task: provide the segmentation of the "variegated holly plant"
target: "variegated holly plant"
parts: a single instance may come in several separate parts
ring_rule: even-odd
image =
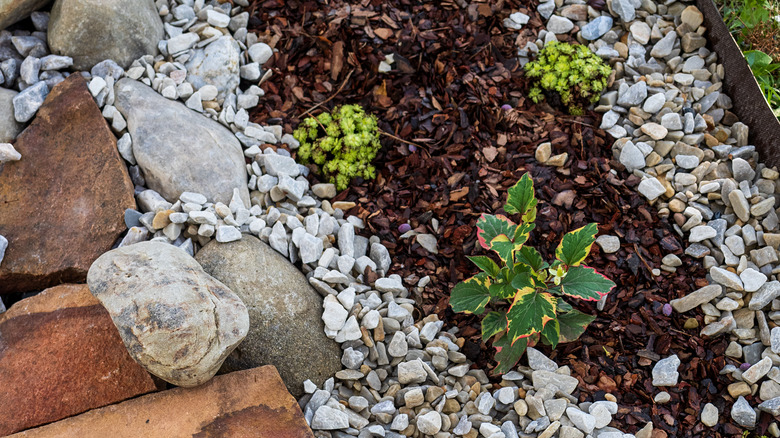
[[[528,347],[542,341],[555,347],[558,343],[576,340],[595,318],[573,308],[562,299],[568,297],[597,302],[616,285],[593,268],[581,264],[589,253],[598,229],[596,224],[592,223],[565,235],[555,251],[556,260],[550,264],[544,261],[538,251],[525,244],[535,226],[537,203],[531,178],[527,173],[508,191],[508,199],[504,209],[509,215],[518,215],[521,220],[519,224],[502,215],[483,215],[477,223],[479,244],[484,248],[494,251],[502,262],[501,267],[488,256],[468,257],[482,272],[456,285],[451,293],[450,304],[454,311],[482,315],[487,311],[481,322],[483,342],[493,337],[493,345],[497,351],[495,358],[498,363],[495,373],[506,373],[514,366]]]

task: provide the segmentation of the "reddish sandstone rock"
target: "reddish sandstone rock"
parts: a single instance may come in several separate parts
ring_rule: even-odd
[[[38,295],[19,301],[0,317],[0,405],[7,409],[0,409],[0,436],[50,422],[156,390],[152,377],[130,357],[108,313],[90,293],[86,285],[61,285],[44,291]]]
[[[135,208],[132,185],[125,166],[118,153],[114,136],[89,92],[82,75],[74,74],[53,89],[29,127],[18,136],[14,146],[23,158],[19,161],[6,163],[0,170],[0,234],[8,239],[9,245],[0,268],[0,294],[38,290],[61,283],[83,281],[92,262],[103,253],[109,250],[125,228],[123,216],[125,208]]]
[[[17,434],[11,437],[42,438],[64,437],[95,438],[175,438],[179,437],[216,438],[314,438],[296,401],[287,391],[274,366],[265,366],[215,377],[204,385],[193,388],[178,388],[145,396],[85,413],[81,415]]]

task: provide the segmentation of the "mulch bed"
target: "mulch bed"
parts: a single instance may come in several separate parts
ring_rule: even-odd
[[[479,320],[453,311],[448,306],[449,290],[477,270],[464,256],[486,253],[476,243],[476,221],[481,214],[502,212],[507,189],[528,171],[534,178],[540,210],[531,242],[549,260],[562,235],[589,222],[598,222],[600,233],[618,235],[623,245],[617,254],[603,254],[595,244],[588,262],[618,284],[600,313],[591,302],[577,307],[599,317],[578,341],[559,346],[550,356],[582,380],[580,401],[603,399],[605,392],[616,396],[621,409],[611,425],[632,433],[652,419],[659,437],[715,437],[742,436],[729,414],[732,401],[724,391],[729,380],[717,374],[725,364],[726,339],[705,340],[698,336],[700,328],[685,330],[682,324],[691,316],[704,326],[701,311],[667,317],[662,312],[662,305],[707,284],[701,263],[682,254],[686,244],[635,190],[639,182],[611,157],[612,138],[597,128],[601,117],[594,113],[575,118],[545,104],[536,105],[524,97],[528,86],[516,59],[516,40],[531,40],[543,26],[532,2],[525,0],[479,2],[453,1],[365,0],[359,3],[269,0],[254,2],[249,27],[267,35],[279,51],[273,59],[273,77],[262,85],[268,94],[251,116],[257,123],[282,123],[290,133],[309,109],[314,114],[343,103],[359,103],[378,116],[384,135],[382,151],[377,159],[378,177],[375,181],[357,180],[335,199],[357,202],[351,213],[365,219],[370,233],[379,236],[394,256],[393,272],[399,273],[411,287],[423,276],[430,276],[433,282],[416,298],[422,313],[435,313],[468,340],[463,350],[478,366],[491,370],[493,350],[480,342]],[[673,401],[655,406],[652,398],[661,390],[652,386],[651,369],[656,360],[674,353],[682,359],[679,387],[668,389]],[[567,164],[559,170],[538,164],[532,155],[537,144],[552,141],[553,154],[568,152]],[[397,226],[406,223],[418,231],[439,236],[439,254],[430,254],[412,238],[402,240]],[[667,253],[680,255],[684,264],[673,274],[664,272],[657,278],[650,273]],[[533,17],[522,31],[507,31],[500,21],[517,9]],[[709,429],[699,422],[700,409],[709,401],[719,408],[721,424]],[[378,64],[390,53],[395,58],[391,73],[377,73]],[[758,432],[763,432],[771,419],[764,413]],[[513,105],[509,112],[500,108],[503,104]]]

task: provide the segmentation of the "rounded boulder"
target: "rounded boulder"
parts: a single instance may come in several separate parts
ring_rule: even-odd
[[[285,258],[254,236],[244,234],[241,240],[228,243],[211,242],[198,252],[196,259],[208,273],[231,288],[245,303],[249,311],[250,327],[246,338],[226,360],[220,372],[230,372],[265,365],[275,365],[290,392],[297,397],[303,395],[303,381],[310,379],[319,386],[341,369],[341,350],[336,342],[326,337],[322,320],[323,298],[311,287],[303,274]]]
[[[74,70],[89,70],[96,64],[110,58],[123,68],[128,68],[134,60],[148,54],[156,55],[158,42],[164,37],[163,24],[153,0],[57,0],[52,7],[48,32],[48,44],[53,53],[72,57]]]
[[[221,282],[206,273],[194,259],[181,249],[163,242],[149,241],[111,250],[97,259],[89,269],[87,280],[90,291],[108,311],[130,355],[149,372],[175,385],[189,387],[203,384],[216,374],[225,359],[244,338],[249,330],[249,318],[246,307],[236,294]]]

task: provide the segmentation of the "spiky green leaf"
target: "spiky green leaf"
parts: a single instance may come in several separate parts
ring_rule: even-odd
[[[461,312],[478,314],[482,314],[490,299],[489,287],[491,283],[489,277],[483,272],[456,285],[452,290],[450,298],[450,304],[455,312]]]
[[[508,189],[508,196],[507,203],[504,207],[504,210],[509,214],[518,214],[526,215],[531,209],[535,209],[537,202],[534,192],[533,182],[528,173],[525,173],[515,185]]]
[[[615,283],[596,271],[594,268],[583,266],[571,266],[568,271],[561,281],[560,286],[561,293],[587,301],[596,301],[611,291],[615,287]]]
[[[560,342],[571,342],[577,339],[586,329],[591,322],[595,320],[595,316],[585,314],[575,309],[573,309],[566,313],[558,314],[558,320],[560,327]]]
[[[528,338],[519,339],[513,344],[509,342],[508,336],[504,336],[493,343],[493,347],[497,349],[494,358],[498,364],[493,371],[494,374],[503,374],[509,372],[515,366],[526,350],[528,345]]]
[[[488,313],[483,319],[481,323],[482,329],[482,339],[486,342],[491,337],[507,329],[507,324],[506,312],[502,311],[494,311]]]
[[[507,314],[509,323],[508,335],[513,343],[519,339],[541,332],[547,324],[556,317],[557,299],[549,293],[543,292],[537,292],[532,289],[530,291],[520,290],[517,294]]]
[[[595,240],[595,235],[598,231],[597,224],[591,223],[572,232],[567,233],[563,238],[556,250],[556,258],[568,266],[577,266],[587,257]]]
[[[493,260],[486,256],[468,256],[467,258],[479,268],[490,276],[494,278],[499,275],[500,269],[496,263]]]

